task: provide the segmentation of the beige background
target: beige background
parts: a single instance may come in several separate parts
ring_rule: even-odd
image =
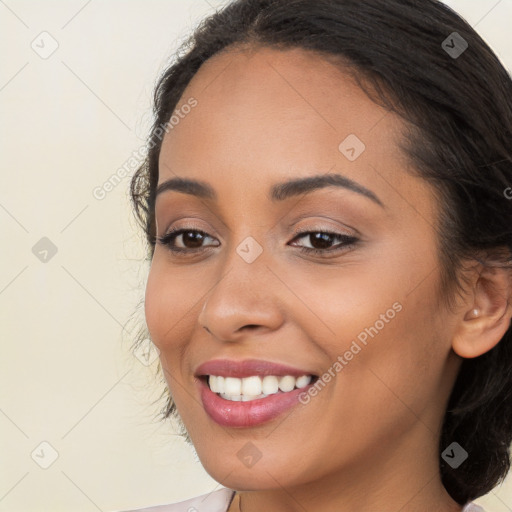
[[[127,192],[129,176],[98,200],[98,189],[122,167],[133,172],[133,153],[141,147],[148,127],[148,113],[154,80],[173,50],[198,20],[223,2],[211,0],[120,1],[116,0],[42,1],[0,0],[0,94],[1,130],[0,234],[2,241],[0,273],[1,364],[0,379],[0,512],[63,511],[110,511],[182,500],[220,487],[200,467],[191,449],[166,426],[151,420],[158,407],[150,404],[161,392],[158,377],[153,377],[156,363],[146,366],[129,351],[129,337],[121,332],[142,294],[147,267],[142,261],[141,237],[130,214]],[[484,36],[508,68],[512,68],[511,0],[449,1]],[[512,475],[504,485],[479,501],[490,512],[512,511]],[[47,241],[39,241],[46,236],[58,251],[53,255]]]

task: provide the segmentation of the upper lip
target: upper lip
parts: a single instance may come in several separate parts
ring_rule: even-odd
[[[197,377],[206,375],[210,375],[241,378],[253,376],[264,376],[269,375],[282,376],[289,375],[297,377],[304,375],[315,375],[308,370],[301,369],[284,364],[255,359],[236,360],[224,359],[215,359],[200,364],[196,369],[195,374]]]

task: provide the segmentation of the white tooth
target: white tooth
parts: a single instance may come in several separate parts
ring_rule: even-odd
[[[242,394],[245,395],[256,396],[261,394],[262,390],[262,385],[261,378],[257,376],[250,376],[252,377],[242,378]]]
[[[225,378],[222,376],[217,376],[216,379],[216,393],[224,393],[225,391]]]
[[[212,375],[210,375],[208,381],[210,389],[212,392],[216,393],[218,392],[217,385],[217,377]]]
[[[296,387],[300,389],[308,385],[311,381],[312,377],[308,375],[303,375],[297,378],[289,375],[285,376],[276,376],[268,375],[262,378],[258,376],[247,377],[242,379],[232,377],[228,377],[209,375],[208,380],[210,388],[213,392],[220,394],[223,398],[234,401],[248,401],[268,396],[277,393],[280,389],[283,393],[291,391]]]
[[[260,395],[253,395],[255,396],[249,395],[242,395],[242,400],[240,401],[250,401],[262,398],[264,398],[268,395],[262,394],[258,394]]]
[[[295,386],[295,377],[287,375],[288,376],[284,376],[279,379],[279,389],[284,392],[288,392],[293,390]]]
[[[242,398],[241,395],[231,395],[226,393],[221,393],[221,397],[227,400],[234,401],[241,401]]]
[[[303,375],[303,376],[298,377],[295,384],[297,388],[302,388],[308,385],[311,381],[311,376],[307,375]]]
[[[279,382],[277,377],[268,375],[263,378],[262,383],[262,391],[263,393],[268,395],[277,393],[279,389]]]
[[[228,377],[226,377],[224,383],[224,392],[228,395],[241,395],[242,380],[238,378]]]

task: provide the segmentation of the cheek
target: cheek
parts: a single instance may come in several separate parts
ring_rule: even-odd
[[[165,294],[159,278],[158,271],[153,261],[149,274],[145,294],[145,316],[147,325],[153,341],[159,348],[162,342],[162,327],[163,320],[167,317],[162,314],[167,308],[167,303],[168,299]]]
[[[392,291],[384,301],[375,299],[374,306],[365,312],[364,323],[354,326],[353,337],[361,347],[361,351],[354,359],[353,374],[355,387],[354,391],[365,389],[364,396],[373,404],[372,408],[382,411],[383,416],[395,414],[414,420],[414,413],[419,414],[434,398],[433,394],[437,388],[436,381],[449,351],[449,343],[443,343],[442,333],[438,332],[432,321],[435,300],[433,287],[429,283],[423,285],[414,293],[407,295],[410,289]],[[392,308],[391,302],[399,307]],[[395,297],[399,299],[393,303]]]
[[[424,248],[422,260],[418,258],[416,253],[407,251],[383,251],[372,263],[347,272],[343,279],[328,279],[317,282],[308,292],[311,308],[321,312],[319,316],[324,322],[317,322],[322,337],[316,336],[333,365],[339,355],[344,358],[343,369],[337,371],[341,376],[338,389],[348,399],[364,396],[377,409],[385,408],[389,400],[402,401],[409,405],[428,398],[450,349],[449,336],[440,326],[444,323],[438,319],[440,314],[436,290],[439,274],[431,271],[435,266],[435,256]],[[329,325],[330,334],[324,326]]]
[[[175,345],[177,340],[181,339],[186,320],[187,311],[189,311],[195,301],[189,300],[190,290],[179,276],[179,271],[170,272],[158,258],[154,258],[150,269],[145,294],[145,312],[146,322],[153,342],[160,350],[170,348]]]
[[[190,318],[187,314],[197,299],[193,300],[192,294],[181,279],[175,277],[180,271],[171,271],[159,258],[154,258],[152,263],[147,282],[145,294],[145,311],[146,323],[153,343],[160,350],[160,360],[163,370],[163,375],[167,383],[173,400],[177,402],[181,391],[185,385],[183,364],[186,359],[187,341],[190,337]]]

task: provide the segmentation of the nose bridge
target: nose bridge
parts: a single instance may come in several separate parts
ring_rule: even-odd
[[[253,236],[246,236],[241,242],[231,247],[221,267],[218,280],[204,299],[203,306],[198,319],[200,325],[205,326],[212,335],[224,340],[230,339],[241,328],[248,325],[255,326],[264,326],[272,329],[277,328],[282,319],[282,314],[278,294],[271,282],[275,278],[267,267],[268,260],[267,253],[262,245]]]

